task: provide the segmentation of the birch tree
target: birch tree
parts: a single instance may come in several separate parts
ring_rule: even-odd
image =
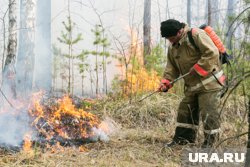
[[[3,72],[5,62],[6,56],[5,58],[6,54],[6,49],[7,51],[6,46],[6,28],[7,30],[6,25],[6,21],[9,9],[9,7],[4,13],[2,18],[0,18],[2,25],[1,23],[2,29],[2,38],[1,36],[2,40],[1,38],[2,42],[2,46],[0,48],[2,51],[2,55],[1,59],[2,57],[1,64],[1,72]]]
[[[9,35],[8,40],[7,55],[4,66],[3,73],[3,88],[4,92],[8,94],[9,97],[15,98],[16,96],[15,74],[15,70],[14,68],[16,56],[17,40],[17,4],[16,0],[9,0],[9,29],[8,27]]]
[[[19,46],[17,60],[16,66],[17,72],[17,86],[18,94],[19,92],[22,97],[25,97],[31,93],[32,89],[34,68],[35,52],[34,48],[35,46],[35,33],[34,29],[35,25],[36,1],[37,0],[20,0],[20,25],[21,29],[19,35]]]
[[[150,55],[151,49],[150,45],[151,41],[151,0],[144,0],[144,8],[143,25],[143,45],[144,53],[143,51],[144,55],[144,65],[147,64],[146,60],[146,56],[149,55]]]

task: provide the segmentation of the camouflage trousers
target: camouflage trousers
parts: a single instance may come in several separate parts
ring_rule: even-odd
[[[194,143],[197,135],[198,125],[199,127],[200,118],[202,119],[204,130],[204,136],[216,135],[219,134],[220,128],[220,117],[218,109],[220,102],[220,91],[214,91],[212,92],[208,92],[196,93],[192,95],[186,96],[184,98],[181,102],[178,109],[177,124],[174,139],[175,140],[179,141],[178,142],[182,141],[186,141],[192,143]],[[215,141],[210,141],[213,142]]]

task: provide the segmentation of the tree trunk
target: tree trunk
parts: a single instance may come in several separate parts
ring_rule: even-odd
[[[218,10],[218,1],[216,0],[207,0],[207,15],[208,13],[207,20],[207,24],[213,27],[216,27],[217,26],[219,17],[218,16],[219,11]]]
[[[191,25],[191,19],[192,15],[191,10],[191,0],[187,0],[187,23],[190,27]]]
[[[53,60],[51,52],[51,0],[37,0],[37,11],[36,42],[36,48],[35,73],[34,77],[35,82],[35,86],[39,89],[50,91],[52,86],[52,60]]]
[[[211,9],[212,11],[211,6],[211,0],[207,0],[207,24],[210,25],[211,25],[211,14],[212,16]]]
[[[99,91],[99,76],[98,72],[99,74],[98,60],[98,55],[97,54],[98,50],[98,46],[96,46],[96,50],[95,61],[95,65],[96,79],[96,97],[97,97],[99,93],[98,89]]]
[[[144,0],[144,8],[143,25],[143,43],[144,53],[143,51],[144,55],[144,65],[148,64],[147,63],[146,58],[147,55],[150,55],[151,49],[150,45],[151,41],[151,0]]]
[[[34,0],[20,0],[20,25],[21,29],[19,35],[19,46],[17,60],[16,68],[17,70],[17,87],[18,93],[20,93],[21,97],[26,97],[31,93],[33,84],[34,63],[35,57],[34,46],[35,48],[35,30],[34,32],[35,24],[35,11],[36,1]]]
[[[233,35],[233,31],[234,27],[229,25],[232,23],[232,20],[235,13],[235,7],[234,9],[235,1],[236,0],[228,0],[227,11],[226,17],[227,15],[226,22],[227,26],[226,26],[227,28],[231,27],[229,31],[228,32],[226,39],[226,48],[230,50],[232,50],[231,40],[232,40]]]
[[[104,92],[107,96],[107,62],[106,57],[107,56],[103,55],[103,60],[102,61],[103,65],[102,63],[103,69],[103,94]],[[106,52],[104,45],[103,47],[103,53],[105,53],[105,50]]]
[[[247,147],[246,158],[245,163],[245,167],[250,167],[250,96],[248,96],[248,134]]]
[[[16,77],[15,68],[14,70],[16,56],[17,40],[17,4],[16,0],[9,0],[9,27],[8,32],[9,30],[8,44],[7,51],[7,55],[4,66],[3,73],[3,91],[11,98],[16,98],[16,92],[15,75]]]
[[[170,17],[170,15],[169,4],[168,5],[169,0],[166,0],[166,19],[169,19]]]
[[[72,30],[73,24],[71,18],[70,4],[70,0],[68,0],[68,15],[69,25],[68,36],[69,34],[68,39],[69,40],[68,47],[68,57],[69,55],[68,60],[68,92],[66,93],[70,94],[70,92],[73,96],[73,63],[72,46]]]

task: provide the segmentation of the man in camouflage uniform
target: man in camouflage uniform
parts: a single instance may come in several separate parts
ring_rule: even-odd
[[[169,147],[178,144],[194,143],[195,142],[199,121],[199,114],[201,114],[204,130],[204,142],[202,147],[211,147],[218,138],[220,129],[220,118],[218,108],[220,101],[220,93],[224,83],[225,77],[221,68],[221,64],[219,58],[219,53],[218,49],[214,44],[210,37],[202,29],[192,29],[192,33],[193,39],[199,50],[190,43],[187,33],[191,29],[185,24],[173,19],[169,19],[161,23],[161,35],[171,43],[168,49],[168,53],[167,57],[168,59],[162,82],[159,88],[160,91],[165,92],[172,87],[171,82],[179,76],[187,73],[191,73],[184,78],[185,87],[184,91],[185,97],[181,102],[178,109],[177,124],[173,141],[166,145]]]

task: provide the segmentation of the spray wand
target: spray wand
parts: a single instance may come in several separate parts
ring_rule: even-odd
[[[190,74],[190,72],[189,72],[185,74],[180,76],[174,80],[169,83],[172,85],[179,80]],[[149,97],[158,92],[160,91],[158,90],[155,91],[147,95],[138,101],[139,102],[141,102],[145,99]]]

